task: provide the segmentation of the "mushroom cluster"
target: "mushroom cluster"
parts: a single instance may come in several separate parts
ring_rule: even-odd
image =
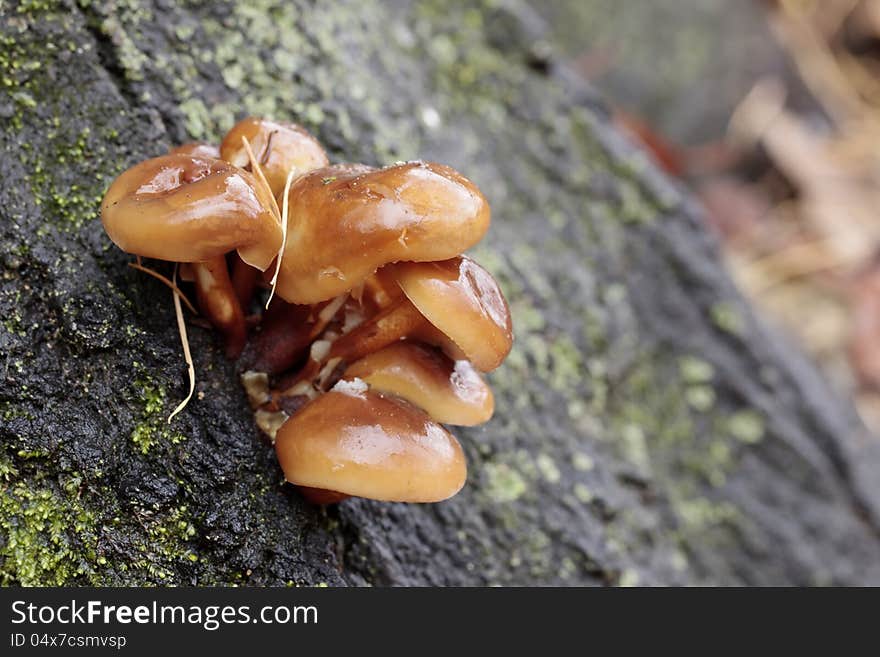
[[[475,185],[452,168],[429,162],[409,162],[378,169],[358,164],[331,164],[318,141],[297,125],[248,117],[234,126],[219,145],[191,143],[129,168],[112,183],[102,203],[102,222],[113,243],[139,258],[134,267],[158,277],[172,288],[193,391],[194,378],[180,302],[196,311],[177,282],[192,284],[198,309],[222,336],[227,356],[238,361],[257,424],[272,439],[285,478],[316,504],[335,503],[351,495],[387,501],[436,502],[454,495],[466,481],[466,462],[459,442],[442,424],[470,426],[488,421],[494,410],[493,396],[482,375],[498,367],[510,351],[513,337],[509,308],[495,279],[464,252],[485,236],[491,218],[487,201]],[[176,263],[172,280],[140,264],[142,256]],[[254,307],[258,290],[268,295],[264,313]]]

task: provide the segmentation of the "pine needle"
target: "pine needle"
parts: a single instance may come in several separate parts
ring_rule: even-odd
[[[283,205],[283,212],[279,210],[277,201],[265,176],[260,165],[257,161],[251,146],[247,138],[242,135],[242,143],[248,155],[252,172],[265,188],[272,202],[274,213],[282,228],[282,243],[276,259],[276,268],[271,283],[271,291],[265,306],[267,310],[275,292],[283,254],[286,246],[287,234],[287,220],[288,194],[295,170],[289,172],[285,183]]]
[[[192,398],[195,387],[195,374],[194,367],[190,351],[184,319],[180,301],[182,295],[177,288],[176,284],[177,274],[177,266],[175,266],[172,282],[173,284],[173,296],[178,327],[185,359],[187,365],[190,385],[188,394],[184,400],[178,405],[168,417],[167,422],[170,424],[174,417],[184,409]]]
[[[147,274],[157,279],[170,288],[181,298],[191,312],[195,315],[199,314],[194,306],[178,287],[173,282],[163,275],[142,265],[139,263],[128,263],[128,266],[136,270]]]
[[[271,190],[271,187],[266,179],[261,167],[257,161],[251,146],[246,137],[242,136],[242,142],[248,155],[252,171],[260,183],[264,186],[266,191],[272,202],[272,207],[275,218],[279,221],[281,220],[281,213],[274,195]]]
[[[294,177],[295,169],[293,169],[288,174],[285,184],[283,195],[281,220],[282,236],[282,243],[276,258],[276,263],[275,272],[271,281],[271,290],[265,307],[267,310],[274,295],[276,288],[282,260],[286,247],[288,231],[289,201],[288,197],[290,187]]]

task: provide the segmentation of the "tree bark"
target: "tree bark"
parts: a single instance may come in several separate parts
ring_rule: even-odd
[[[544,584],[880,584],[880,445],[800,354],[757,321],[731,283],[691,201],[614,131],[595,96],[543,52],[541,25],[524,5],[471,2],[168,2],[161,0],[124,3],[42,1],[0,4],[0,108],[3,153],[0,162],[0,304],[3,375],[0,402],[0,581],[7,584],[487,585]],[[301,122],[328,147],[332,160],[381,164],[415,157],[449,163],[479,184],[493,205],[493,228],[474,255],[498,277],[512,305],[517,343],[507,363],[489,377],[498,397],[496,416],[486,427],[457,431],[469,457],[469,483],[456,498],[438,505],[402,505],[353,500],[325,510],[309,505],[284,481],[273,452],[255,427],[235,370],[212,332],[190,325],[199,395],[169,426],[164,421],[187,387],[169,289],[126,266],[130,258],[108,242],[97,216],[107,184],[126,167],[188,139],[215,139],[247,113]]]

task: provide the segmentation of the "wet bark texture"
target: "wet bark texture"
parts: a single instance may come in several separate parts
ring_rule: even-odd
[[[524,5],[488,2],[192,2],[57,2],[0,3],[0,110],[3,152],[0,161],[0,366],[0,580],[4,583],[326,585],[880,583],[880,451],[847,404],[834,397],[811,365],[758,322],[734,290],[690,200],[612,129],[599,102],[547,54],[541,24]],[[457,431],[469,458],[469,484],[454,500],[427,506],[350,501],[326,511],[308,504],[284,482],[273,453],[254,425],[235,371],[211,332],[190,325],[200,394],[170,426],[164,420],[187,389],[169,289],[125,265],[131,259],[108,242],[96,214],[104,188],[123,168],[190,138],[214,139],[246,113],[300,121],[326,144],[333,160],[384,163],[419,157],[450,163],[481,185],[493,206],[493,229],[474,255],[498,276],[511,302],[518,342],[508,362],[490,377],[497,394],[497,415],[486,427]]]

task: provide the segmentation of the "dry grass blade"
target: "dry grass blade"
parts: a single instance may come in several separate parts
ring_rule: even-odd
[[[295,176],[295,171],[291,169],[286,179],[283,195],[281,220],[282,234],[282,243],[276,258],[276,265],[274,274],[271,280],[271,290],[265,305],[267,310],[274,295],[276,288],[282,260],[286,247],[288,232],[289,206],[289,193],[290,187]]]
[[[136,270],[147,274],[155,278],[163,283],[174,291],[183,301],[191,312],[195,315],[199,314],[197,310],[176,284],[163,275],[154,270],[147,268],[138,262],[136,263],[128,263],[128,266]]]
[[[255,156],[249,141],[242,135],[242,142],[249,158],[251,169],[258,181],[262,184],[272,203],[272,209],[276,220],[281,221],[281,214],[276,200],[269,184]]]
[[[173,285],[172,289],[178,328],[186,362],[188,368],[189,384],[189,391],[186,397],[172,412],[166,421],[170,424],[175,416],[181,412],[188,404],[194,394],[195,386],[195,374],[193,362],[188,341],[187,333],[181,306],[180,299],[182,295],[177,288],[176,284],[177,274],[177,267],[176,265],[172,281]]]

